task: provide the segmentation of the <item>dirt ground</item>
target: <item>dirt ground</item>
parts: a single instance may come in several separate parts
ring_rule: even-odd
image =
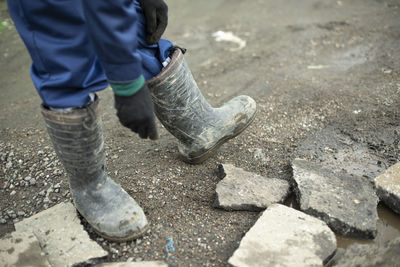
[[[387,130],[400,126],[400,0],[394,0],[284,0],[280,1],[258,0],[169,0],[169,26],[164,37],[188,49],[186,58],[198,83],[207,99],[216,106],[239,94],[248,94],[258,102],[258,114],[253,124],[241,135],[223,146],[216,155],[201,165],[188,165],[179,160],[174,138],[159,123],[160,137],[159,141],[144,141],[120,125],[114,112],[111,89],[100,92],[109,173],[111,177],[121,184],[142,206],[151,224],[151,231],[142,239],[124,244],[108,243],[91,232],[92,237],[111,253],[109,261],[163,260],[165,255],[166,238],[173,238],[175,251],[166,261],[181,266],[224,266],[238,245],[242,237],[258,218],[258,212],[227,212],[214,208],[217,166],[221,163],[231,163],[246,170],[270,177],[290,179],[292,174],[290,164],[296,149],[307,136],[331,124],[368,145],[391,165],[400,160],[399,141],[388,143],[381,137]],[[0,5],[0,84],[0,217],[7,222],[0,225],[0,235],[13,230],[13,221],[20,220],[54,205],[69,198],[67,178],[51,147],[39,110],[40,101],[29,77],[30,58],[9,19],[5,2],[1,0]],[[339,237],[339,246],[345,247],[352,242],[382,242],[400,234],[400,217],[380,205],[378,237],[373,241],[363,241]],[[246,41],[246,46],[238,51],[236,43],[216,42],[212,34],[219,30],[232,33]],[[261,159],[254,154],[261,149],[266,157]]]

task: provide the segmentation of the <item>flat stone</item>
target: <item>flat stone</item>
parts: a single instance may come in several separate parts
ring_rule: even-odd
[[[375,183],[378,195],[381,200],[389,207],[395,212],[400,214],[400,163],[397,163],[389,168],[382,174],[375,179]]]
[[[280,204],[272,204],[261,216],[250,230],[246,234],[241,241],[239,247],[229,260],[230,265],[243,267],[252,266],[321,266],[333,255],[336,248],[336,239],[334,234],[326,224],[325,222],[304,213]]]
[[[76,210],[72,203],[62,203],[15,224],[16,231],[32,231],[39,241],[43,251],[51,265],[59,267],[66,266],[71,266],[77,264],[90,264],[97,263],[109,254],[104,250],[95,242],[90,239],[87,232],[84,229],[77,215]]]
[[[351,136],[344,134],[339,130],[332,126],[329,126],[310,136],[305,140],[302,143],[294,153],[294,157],[305,159],[311,162],[317,163],[321,165],[325,168],[333,172],[340,172],[344,171],[351,175],[365,177],[372,181],[379,175],[385,171],[385,167],[388,163],[385,158],[380,157],[369,148],[367,144],[356,141]]]
[[[168,267],[168,264],[164,262],[160,261],[142,261],[140,262],[123,262],[105,263],[94,266],[96,267]]]
[[[346,250],[344,254],[337,261],[334,266],[346,267],[359,266],[367,267],[384,266],[399,266],[400,260],[400,238],[397,238],[386,243],[382,245],[377,244],[369,245],[354,244],[349,246]]]
[[[34,267],[38,266],[45,267],[51,267],[41,249],[39,242],[35,236],[32,232],[26,231],[28,232],[13,232],[5,235],[0,241],[0,266],[19,266]]]
[[[362,238],[374,238],[376,235],[378,215],[377,214],[377,207],[378,199],[372,184],[368,179],[349,175],[345,172],[339,173],[334,173],[317,164],[311,163],[305,160],[297,159],[292,162],[293,172],[293,177],[295,181],[295,192],[302,211],[319,218],[326,222],[331,228],[335,232],[343,235]]]
[[[220,174],[223,173],[225,177],[217,184],[216,191],[217,196],[216,201],[216,206],[228,210],[261,210],[266,208],[272,204],[284,201],[288,194],[290,187],[287,181],[280,179],[264,177],[250,172],[248,172],[229,164],[220,165]]]

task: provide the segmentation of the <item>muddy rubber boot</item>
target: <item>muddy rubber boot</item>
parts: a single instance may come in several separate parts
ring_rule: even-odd
[[[155,77],[147,81],[155,106],[155,112],[158,118],[165,128],[179,140],[178,148],[182,156],[184,161],[194,164],[200,163],[211,157],[223,143],[241,133],[253,121],[256,111],[256,103],[250,96],[239,96],[232,99],[219,108],[213,108],[202,95],[197,85],[185,60],[181,49],[176,48],[171,57],[171,62]]]
[[[144,234],[148,227],[147,220],[142,209],[121,187],[107,176],[105,164],[105,154],[100,116],[98,114],[98,100],[86,107],[74,109],[68,112],[62,112],[54,111],[42,106],[42,114],[45,120],[47,128],[56,152],[64,167],[69,177],[70,191],[76,208],[98,234],[111,241],[122,242],[138,238]]]

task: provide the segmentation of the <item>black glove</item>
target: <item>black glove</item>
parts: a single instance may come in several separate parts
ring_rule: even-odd
[[[122,125],[130,129],[134,132],[138,133],[140,137],[145,139],[148,138],[154,140],[158,139],[158,135],[155,122],[154,111],[154,105],[149,91],[146,84],[137,92],[131,96],[119,96],[114,94],[115,100],[115,107],[117,110],[117,115]]]
[[[167,26],[168,20],[168,7],[163,0],[138,0],[144,12],[146,20],[146,32],[147,30],[146,38],[146,42],[150,45],[155,44],[159,41]]]

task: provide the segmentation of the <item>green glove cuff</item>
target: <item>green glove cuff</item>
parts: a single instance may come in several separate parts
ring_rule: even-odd
[[[114,93],[119,96],[131,96],[137,92],[142,88],[145,83],[145,80],[142,74],[139,78],[132,82],[126,83],[115,83],[109,82],[110,85],[113,90]]]

